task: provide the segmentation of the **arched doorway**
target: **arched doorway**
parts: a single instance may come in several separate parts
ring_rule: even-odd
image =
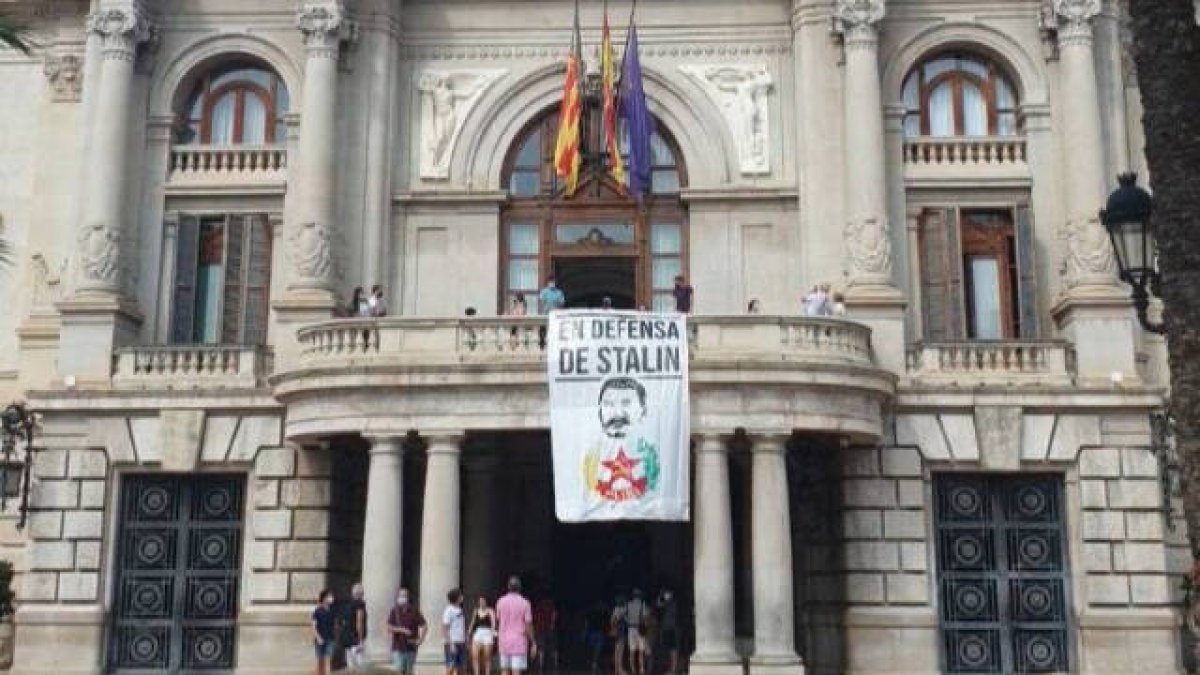
[[[502,255],[499,305],[502,312],[517,295],[524,296],[532,312],[536,307],[536,292],[552,274],[572,307],[598,307],[607,296],[617,308],[673,309],[671,293],[674,277],[687,271],[687,217],[680,191],[686,184],[686,173],[675,144],[660,124],[652,139],[652,170],[651,193],[640,203],[625,194],[609,174],[605,155],[588,150],[602,147],[599,114],[585,117],[584,159],[578,191],[568,198],[554,170],[553,159],[558,126],[558,108],[546,110],[520,133],[512,147],[504,167],[503,184],[510,195],[502,216]]]

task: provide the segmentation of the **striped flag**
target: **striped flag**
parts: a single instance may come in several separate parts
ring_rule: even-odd
[[[626,176],[617,133],[617,123],[618,111],[615,91],[616,81],[616,69],[606,1],[604,12],[601,52],[603,113],[605,151],[609,159],[609,172],[623,192],[625,189]]]
[[[575,2],[574,33],[571,50],[567,58],[566,71],[560,113],[559,125],[554,158],[555,167],[557,175],[566,180],[566,195],[574,195],[578,185],[581,160],[581,132],[580,128],[583,105],[581,86],[583,76],[581,60],[582,55],[578,0]]]

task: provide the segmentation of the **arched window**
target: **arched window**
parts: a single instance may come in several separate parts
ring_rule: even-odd
[[[904,131],[907,137],[924,136],[944,137],[951,136],[1010,136],[1019,133],[1016,113],[1017,103],[1015,89],[1001,67],[994,62],[974,55],[954,53],[943,53],[924,61],[909,74],[903,86],[903,98],[906,108]]]
[[[607,296],[616,308],[674,309],[671,293],[676,275],[686,275],[687,247],[686,211],[679,191],[686,183],[686,174],[673,143],[660,124],[651,141],[653,167],[650,193],[640,205],[624,193],[607,172],[607,161],[593,150],[600,147],[600,115],[589,115],[585,151],[587,155],[576,194],[567,198],[560,179],[555,174],[553,159],[558,123],[557,108],[543,114],[519,135],[506,161],[503,183],[510,195],[502,217],[502,311],[521,295],[532,313],[538,312],[537,293],[551,275],[567,297],[568,307],[598,307]]]
[[[231,63],[205,73],[198,81],[185,104],[177,134],[176,142],[221,145],[264,145],[284,142],[286,135],[282,119],[288,109],[289,99],[287,90],[283,82],[274,72],[259,64],[244,61]]]

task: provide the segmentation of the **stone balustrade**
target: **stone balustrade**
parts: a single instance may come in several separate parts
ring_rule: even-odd
[[[918,344],[908,351],[907,374],[913,381],[934,383],[941,385],[975,386],[1025,384],[1070,385],[1074,378],[1073,357],[1069,343],[1062,341],[972,341]]]
[[[115,352],[112,385],[114,389],[131,390],[179,390],[223,388],[245,389],[263,386],[274,365],[269,347],[234,345],[148,345],[122,348]]]
[[[344,359],[424,363],[543,362],[546,324],[544,317],[520,317],[431,319],[398,318],[337,320],[302,328],[299,333],[301,366],[312,366]],[[864,366],[872,366],[869,328],[839,319],[782,316],[701,316],[688,318],[689,341],[693,359],[858,363]]]
[[[287,171],[287,154],[284,146],[226,146],[204,145],[176,145],[171,148],[168,169],[168,186],[272,185],[285,183]]]
[[[996,136],[992,137],[913,137],[904,141],[903,158],[906,179],[910,181],[959,181],[983,178],[1028,178],[1028,169],[1025,138],[1021,136]]]

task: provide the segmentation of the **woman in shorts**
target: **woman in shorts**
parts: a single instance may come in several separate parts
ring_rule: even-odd
[[[486,596],[479,595],[476,607],[472,614],[470,625],[468,632],[471,642],[471,657],[474,675],[491,675],[494,645],[496,640],[496,617],[494,611],[489,605]]]

